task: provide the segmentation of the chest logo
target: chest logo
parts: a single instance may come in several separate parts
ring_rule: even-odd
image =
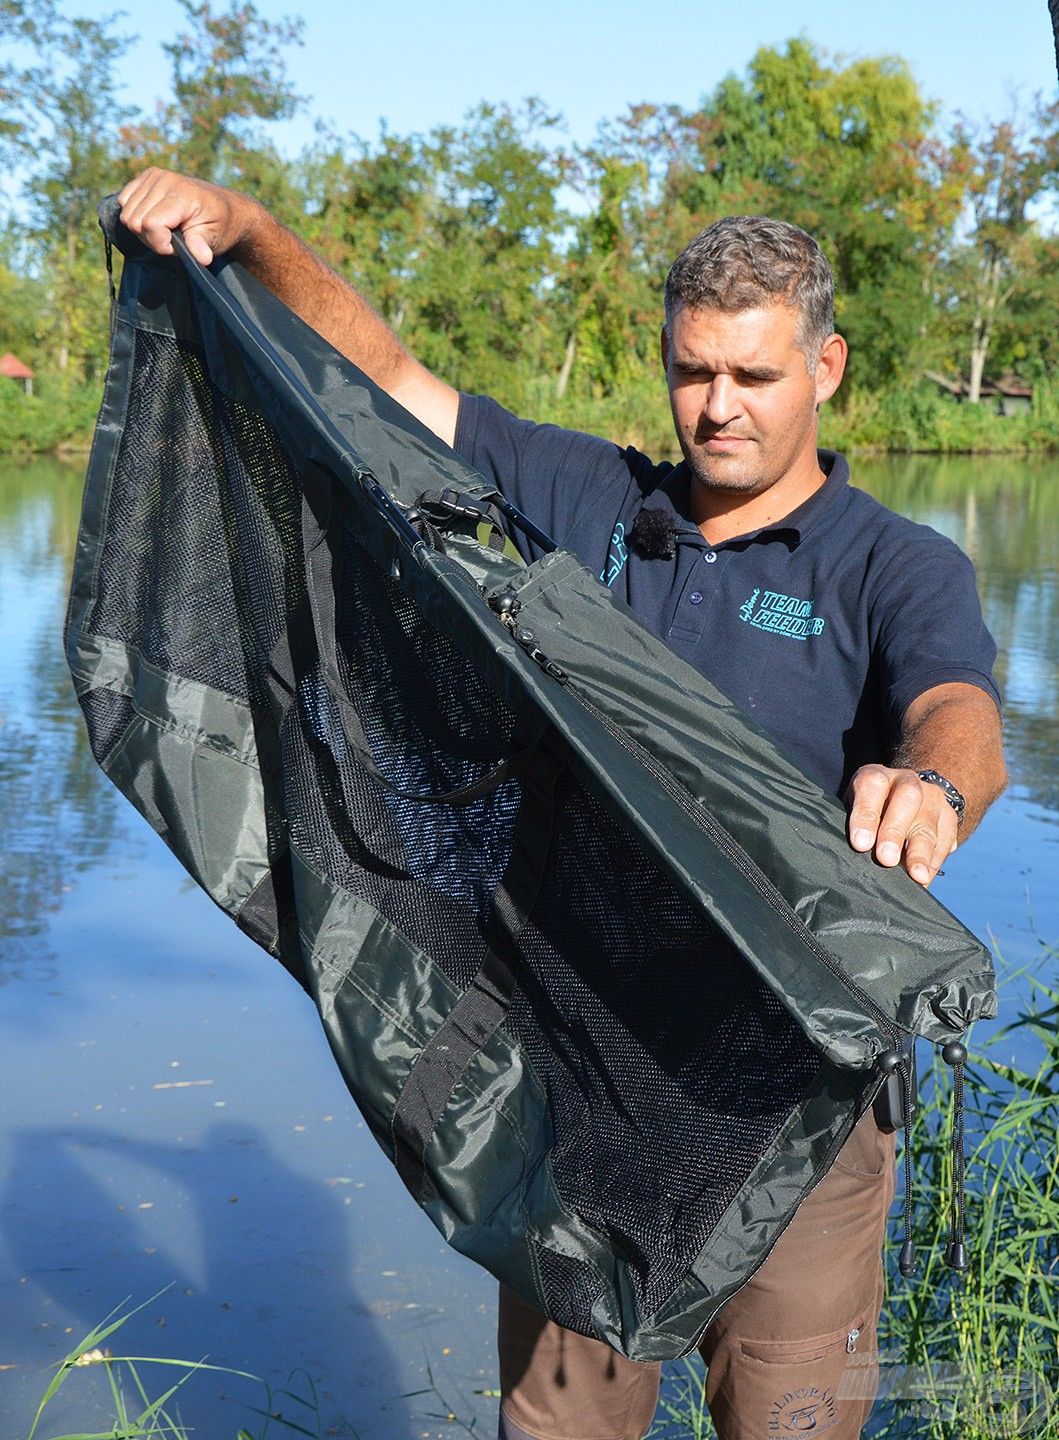
[[[619,521],[613,532],[607,560],[600,578],[608,587],[612,587],[615,581],[621,574],[627,562],[628,554],[626,539],[626,533],[624,523]]]
[[[756,587],[750,596],[739,608],[740,619],[756,628],[802,641],[822,633],[827,621],[813,613],[814,601],[767,590],[763,591]]]

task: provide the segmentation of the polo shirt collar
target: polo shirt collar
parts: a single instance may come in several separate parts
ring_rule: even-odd
[[[850,479],[849,465],[844,455],[829,450],[817,449],[818,462],[826,477],[823,485],[791,513],[773,523],[731,538],[722,544],[729,545],[753,540],[764,535],[790,538],[796,546],[815,526],[832,504],[845,495]],[[682,462],[672,469],[659,486],[646,497],[641,508],[663,511],[672,519],[677,539],[707,547],[707,543],[690,514],[689,493],[690,479],[686,462]]]

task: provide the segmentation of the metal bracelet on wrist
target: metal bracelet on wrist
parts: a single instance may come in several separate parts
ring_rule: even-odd
[[[942,791],[948,803],[955,812],[958,824],[962,820],[965,808],[965,799],[959,790],[947,779],[936,771],[927,769],[916,772],[921,781],[937,785]]]

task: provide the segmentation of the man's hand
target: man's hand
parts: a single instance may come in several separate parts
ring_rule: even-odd
[[[267,213],[250,198],[198,179],[151,167],[128,182],[119,195],[122,222],[152,250],[161,255],[173,254],[172,233],[180,228],[190,252],[201,264],[209,265],[215,257],[231,250],[246,240],[257,225],[268,220]]]
[[[970,835],[990,804],[1004,790],[1006,775],[1002,752],[1000,715],[992,698],[981,689],[968,683],[946,682],[925,691],[908,705],[901,723],[902,738],[893,766],[866,764],[853,775],[846,798],[849,809],[848,834],[853,849],[873,853],[879,864],[892,868],[901,862],[911,877],[928,887],[949,854]],[[931,769],[945,776],[965,797],[965,811],[960,822],[940,786],[920,780],[917,771]]]
[[[854,774],[846,797],[849,808],[848,832],[852,848],[863,852],[874,851],[874,859],[887,868],[902,863],[910,876],[925,887],[930,885],[947,856],[957,847],[957,817],[940,786],[920,780],[916,771],[867,764]]]

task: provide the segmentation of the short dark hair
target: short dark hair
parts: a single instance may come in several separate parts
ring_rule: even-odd
[[[824,341],[834,330],[834,288],[831,267],[815,239],[795,225],[761,216],[727,216],[709,226],[689,243],[672,264],[665,286],[665,312],[668,326],[679,307],[710,308],[732,313],[779,303],[799,310],[798,342],[810,370],[814,369]]]

